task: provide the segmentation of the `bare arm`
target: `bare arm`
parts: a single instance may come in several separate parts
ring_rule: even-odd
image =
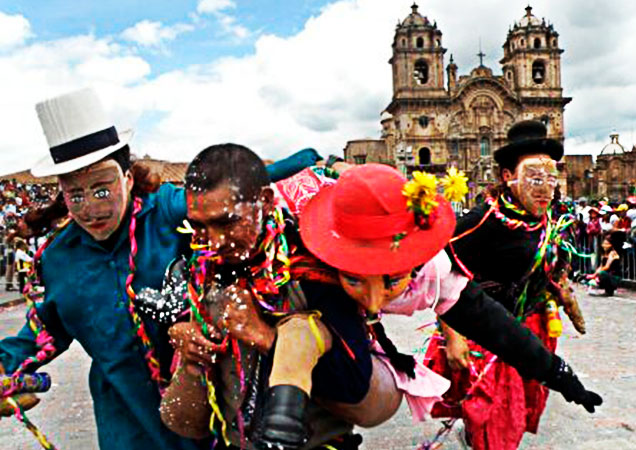
[[[610,268],[613,261],[620,259],[619,255],[618,254],[615,250],[612,250],[609,255],[607,260],[606,263],[598,268],[595,273],[597,275],[602,271],[609,271]]]

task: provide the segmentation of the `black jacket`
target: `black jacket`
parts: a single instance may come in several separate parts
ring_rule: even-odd
[[[511,230],[503,223],[492,213],[477,229],[448,246],[447,251],[456,271],[463,272],[462,265],[471,272],[474,278],[461,293],[458,302],[440,318],[457,331],[499,356],[501,360],[516,368],[523,377],[544,381],[548,377],[556,359],[536,335],[517,321],[511,312],[526,278],[532,267],[541,236],[542,230],[530,231],[522,229]],[[458,221],[455,232],[455,237],[477,226],[490,208],[487,204],[476,207]],[[507,210],[506,214],[515,214]]]

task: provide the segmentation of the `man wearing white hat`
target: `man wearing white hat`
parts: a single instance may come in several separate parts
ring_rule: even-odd
[[[12,374],[30,358],[34,361],[26,364],[26,371],[33,371],[67,349],[73,340],[77,340],[92,359],[89,382],[94,408],[100,448],[135,450],[157,449],[163,450],[196,449],[206,444],[180,437],[168,430],[161,422],[159,414],[160,392],[168,375],[172,355],[165,330],[138,315],[136,308],[136,292],[143,287],[160,288],[165,269],[172,259],[186,251],[189,240],[175,231],[187,215],[184,191],[171,185],[162,185],[157,192],[143,192],[141,187],[149,185],[143,177],[148,174],[131,167],[128,143],[132,132],[119,132],[108,119],[96,94],[88,88],[38,103],[36,110],[51,151],[31,171],[36,176],[57,175],[70,220],[45,246],[38,262],[40,279],[33,282],[27,296],[37,297],[36,283],[45,287],[44,300],[35,306],[34,317],[44,326],[30,327],[28,323],[17,335],[0,341],[0,369]],[[27,409],[37,404],[37,399],[25,393],[19,400]]]

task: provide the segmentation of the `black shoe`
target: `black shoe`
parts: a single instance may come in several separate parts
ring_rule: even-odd
[[[301,448],[309,439],[309,430],[305,422],[306,411],[309,398],[306,393],[296,386],[286,385],[280,385],[269,388],[266,395],[264,410],[256,444],[259,449],[270,449],[293,450]]]

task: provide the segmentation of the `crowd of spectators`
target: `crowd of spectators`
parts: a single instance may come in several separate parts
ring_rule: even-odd
[[[622,202],[612,202],[607,199],[593,200],[589,201],[584,197],[579,198],[576,202],[560,202],[556,207],[556,215],[565,212],[572,213],[576,217],[575,228],[577,248],[581,253],[591,255],[587,257],[575,257],[573,261],[575,277],[589,286],[591,293],[603,293],[612,296],[622,279],[636,280],[636,196],[630,196]]]
[[[588,201],[584,196],[575,201],[567,200],[553,202],[553,218],[565,213],[573,214],[576,220],[574,227],[578,252],[592,257],[575,257],[573,261],[574,274],[581,281],[600,273],[612,263],[614,276],[636,280],[636,196],[630,196],[623,202],[611,202],[606,199]],[[44,238],[43,233],[25,232],[19,228],[24,225],[23,217],[40,206],[53,202],[57,195],[57,185],[53,184],[20,183],[15,180],[0,180],[0,277],[4,277],[4,290],[11,291],[21,289],[32,257]],[[610,241],[613,249],[620,258],[620,265],[608,260],[605,248]],[[24,235],[32,236],[25,241]]]
[[[26,240],[19,236],[24,236],[20,229],[23,223],[22,219],[30,210],[51,202],[57,194],[57,186],[17,182],[16,180],[1,180],[0,185],[0,277],[4,277],[4,289],[8,291],[21,290],[24,284],[26,274],[32,257],[43,236],[33,236]]]

